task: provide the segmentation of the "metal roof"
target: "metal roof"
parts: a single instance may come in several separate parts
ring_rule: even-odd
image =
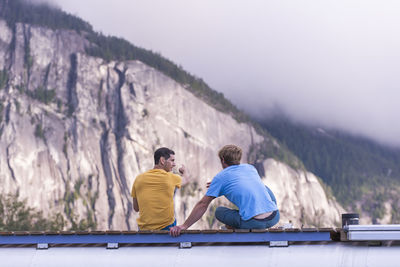
[[[102,247],[55,247],[45,250],[39,250],[32,248],[0,248],[0,263],[2,267],[16,266],[31,267],[40,267],[53,266],[62,267],[81,266],[85,267],[94,266],[116,266],[120,267],[127,266],[153,267],[157,266],[192,267],[223,266],[236,267],[278,266],[288,267],[292,266],[301,267],[319,266],[330,267],[356,266],[381,267],[395,267],[399,266],[400,251],[399,246],[385,246],[377,247],[351,243],[335,242],[321,243],[305,244],[301,243],[282,248],[272,248],[265,245],[248,245],[194,246],[189,249],[179,249],[175,246],[155,246],[121,247],[117,249],[106,249]]]
[[[400,243],[399,239],[394,238],[388,241],[379,242],[375,239],[356,242],[349,239],[350,235],[360,229],[366,233],[370,230],[384,232],[397,231],[397,227],[384,227],[380,230],[374,226],[370,228],[359,228],[347,227],[343,229],[323,228],[284,229],[276,228],[265,230],[191,230],[183,231],[182,235],[176,238],[169,236],[168,231],[71,231],[49,232],[0,232],[0,266],[97,266],[203,266],[264,266],[397,266],[400,259]]]

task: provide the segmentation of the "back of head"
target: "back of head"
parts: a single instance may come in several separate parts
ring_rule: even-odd
[[[225,145],[224,147],[219,150],[218,155],[221,160],[223,159],[226,164],[230,166],[232,165],[236,165],[240,164],[240,162],[242,155],[242,150],[240,147],[233,145]]]
[[[163,158],[167,159],[171,156],[169,155],[175,155],[175,153],[174,151],[170,149],[165,147],[160,147],[162,148],[158,148],[154,153],[154,161],[156,166],[158,164],[161,157],[165,157]]]

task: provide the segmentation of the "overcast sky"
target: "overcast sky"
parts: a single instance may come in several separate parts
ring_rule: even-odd
[[[69,13],[76,15],[91,23],[96,31],[124,38],[136,45],[160,53],[196,76],[204,79],[213,89],[222,92],[240,108],[263,117],[278,107],[297,120],[315,123],[363,134],[385,143],[400,145],[400,124],[398,118],[400,111],[400,0],[291,0],[111,0],[48,0]]]

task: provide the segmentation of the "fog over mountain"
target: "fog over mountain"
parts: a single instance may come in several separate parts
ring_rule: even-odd
[[[266,116],[278,108],[293,118],[304,122],[321,124],[327,127],[334,127],[373,138],[383,143],[400,146],[400,126],[398,122],[400,91],[400,34],[398,30],[400,23],[400,2],[392,0],[335,0],[276,1],[266,0],[205,0],[201,1],[157,0],[46,0],[51,3],[90,22],[97,31],[124,38],[141,47],[159,52],[193,74],[204,79],[212,88],[223,93],[241,108],[258,117]]]

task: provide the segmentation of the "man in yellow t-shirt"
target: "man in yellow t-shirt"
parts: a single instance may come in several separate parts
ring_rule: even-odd
[[[139,212],[139,217],[137,220],[138,226],[140,230],[169,230],[169,228],[176,225],[174,210],[174,205],[173,198],[176,188],[180,188],[182,184],[182,178],[178,175],[171,173],[172,169],[176,166],[175,161],[175,153],[171,149],[164,147],[155,150],[154,157],[155,164],[154,168],[137,176],[133,185],[131,194],[133,198],[134,211]],[[183,178],[185,185],[187,182],[186,171],[183,165],[179,170],[179,171]]]

